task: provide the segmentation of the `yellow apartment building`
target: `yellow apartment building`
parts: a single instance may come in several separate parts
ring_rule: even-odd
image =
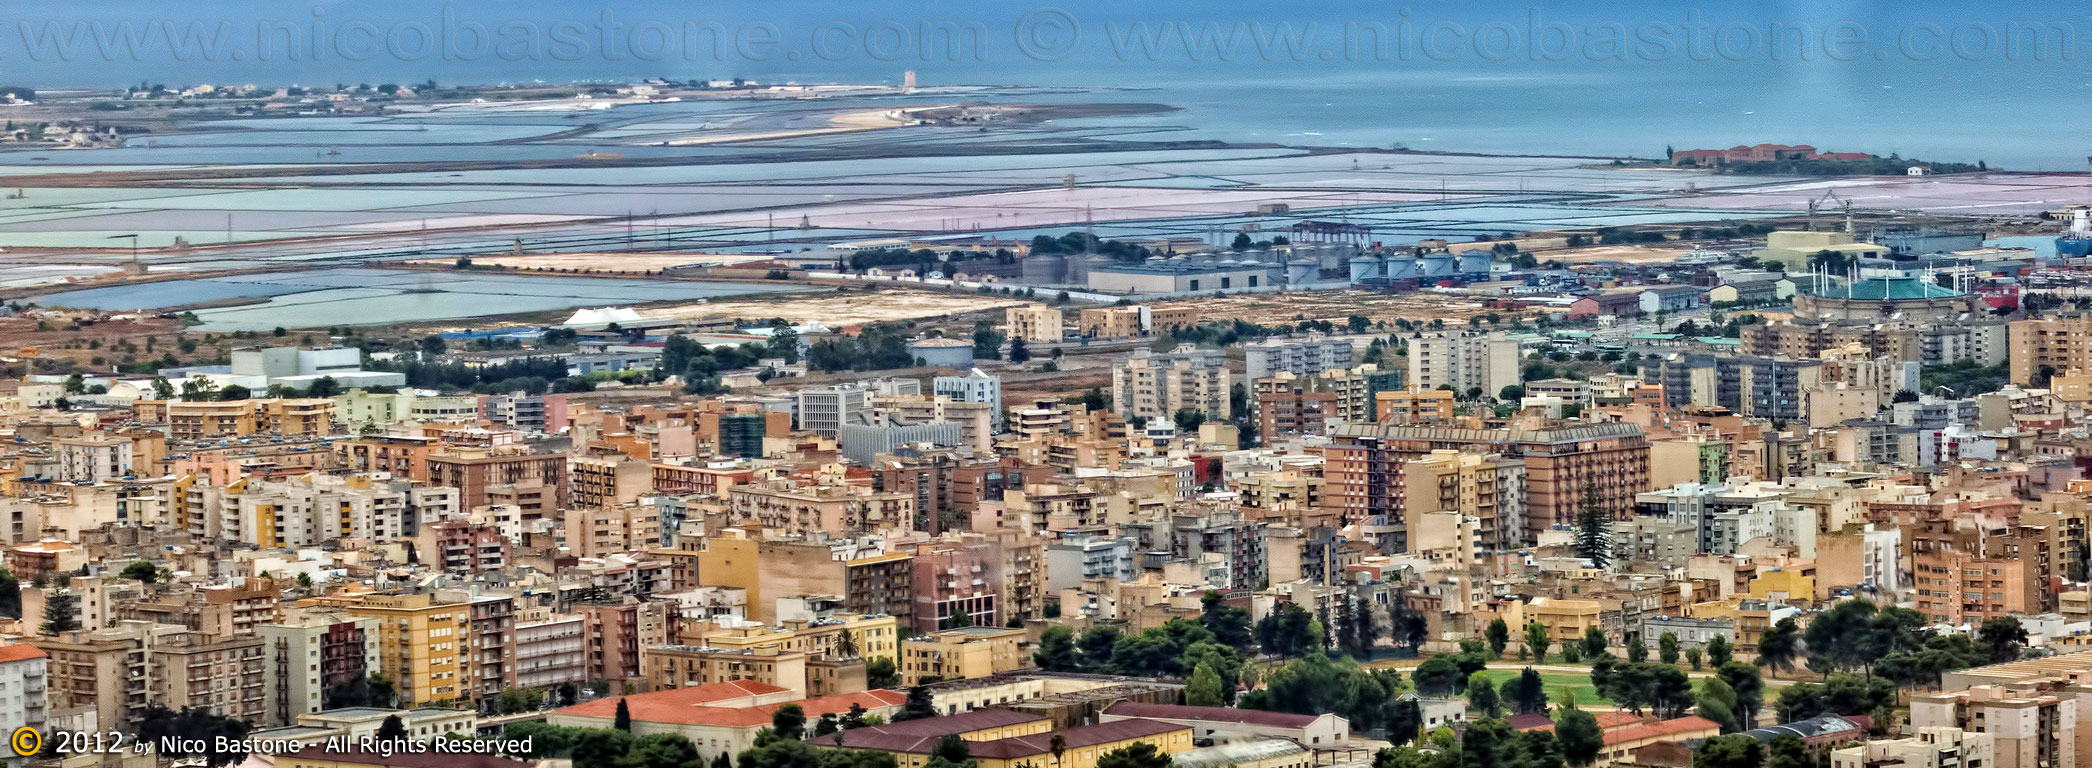
[[[966,627],[903,640],[898,668],[904,685],[917,685],[926,679],[951,680],[978,678],[1015,670],[1027,665],[1019,646],[1026,634],[1024,630],[987,627]]]
[[[462,687],[465,667],[464,645],[470,607],[467,603],[443,603],[426,594],[368,594],[346,600],[339,606],[347,615],[380,619],[380,671],[395,681],[401,707],[412,707],[431,702],[456,699],[466,694]],[[327,603],[332,596],[317,599]]]

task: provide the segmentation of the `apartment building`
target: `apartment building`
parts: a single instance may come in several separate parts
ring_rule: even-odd
[[[1869,768],[1873,766],[1897,766],[1901,768],[1996,768],[1996,739],[1989,733],[1966,731],[1956,727],[1927,727],[1916,729],[1913,736],[1895,739],[1876,739],[1833,750],[1831,754],[1831,768]]]
[[[2073,369],[2092,368],[2092,315],[2082,314],[2051,315],[2010,322],[2007,334],[2010,361],[2010,380],[2023,386],[2032,385],[2038,375],[2041,379]]]
[[[516,653],[513,664],[516,676],[515,685],[522,688],[550,689],[563,684],[581,685],[587,681],[587,659],[586,618],[578,614],[556,613],[549,607],[534,606],[520,609],[516,618],[515,637]]]
[[[897,665],[904,686],[913,686],[927,681],[976,679],[1013,671],[1030,665],[1020,647],[1025,637],[1025,630],[976,626],[937,632],[902,640]]]
[[[1232,417],[1229,408],[1231,380],[1224,355],[1215,350],[1204,350],[1186,345],[1167,353],[1136,350],[1130,358],[1115,365],[1113,371],[1112,394],[1115,410],[1124,417],[1168,420],[1181,410],[1198,411],[1210,420],[1226,420]]]
[[[642,494],[652,491],[653,469],[648,462],[622,455],[614,456],[567,456],[567,506],[571,508],[604,509],[635,503]]]
[[[1649,470],[1649,447],[1641,427],[1627,423],[1545,422],[1525,421],[1513,426],[1489,429],[1402,425],[1349,425],[1336,431],[1325,449],[1325,505],[1338,511],[1346,525],[1377,517],[1400,526],[1404,510],[1401,465],[1436,450],[1484,451],[1524,462],[1527,494],[1524,535],[1528,543],[1550,528],[1572,525],[1588,497],[1616,519],[1625,518],[1633,509],[1635,495],[1646,486]]]
[[[34,645],[18,642],[0,646],[0,718],[7,718],[3,721],[42,731],[49,725],[50,709],[48,705],[48,654]]]
[[[489,498],[499,487],[543,489],[552,505],[563,505],[567,497],[566,455],[556,453],[525,453],[502,449],[449,448],[427,454],[421,461],[425,467],[424,482],[432,486],[458,489],[458,508],[467,510],[498,502]]]
[[[1353,344],[1349,339],[1326,336],[1321,334],[1309,334],[1301,337],[1272,337],[1244,344],[1246,367],[1245,377],[1254,380],[1270,377],[1281,371],[1302,377],[1312,376],[1326,370],[1349,368],[1353,359]]]
[[[263,642],[267,684],[265,692],[262,722],[273,726],[294,725],[300,716],[327,710],[327,691],[367,677],[380,666],[379,619],[350,617],[331,611],[302,611],[277,622],[260,625],[255,633]]]
[[[1325,434],[1329,422],[1338,417],[1337,396],[1334,392],[1318,391],[1311,387],[1315,379],[1302,377],[1286,370],[1269,377],[1253,379],[1251,390],[1255,399],[1260,436],[1266,441],[1277,441],[1299,436],[1319,436]]]
[[[469,606],[462,650],[465,657],[465,666],[462,690],[465,698],[482,701],[498,696],[502,691],[517,687],[517,601],[510,595],[486,593],[474,595],[454,595]]]
[[[1004,333],[1011,340],[1021,339],[1028,343],[1056,343],[1062,340],[1064,335],[1064,317],[1061,309],[1039,305],[1025,305],[1005,309]]]
[[[628,692],[633,681],[644,679],[641,649],[673,644],[680,618],[679,605],[670,601],[626,599],[575,603],[572,610],[583,617],[586,643],[584,667],[591,680],[608,680],[614,692]]]
[[[1951,728],[1992,737],[1996,768],[2052,768],[2077,765],[2078,698],[2074,695],[2058,695],[2034,685],[1975,686],[1966,690],[1912,695],[1910,725],[1922,734],[1926,729]]]
[[[116,618],[179,626],[190,630],[226,637],[246,637],[256,635],[259,627],[280,620],[283,614],[279,588],[270,580],[244,577],[224,585],[198,586],[176,584],[150,598],[131,601],[115,608]]]
[[[915,626],[914,554],[859,546],[854,540],[788,539],[756,541],[738,538],[716,537],[709,539],[697,562],[701,585],[739,588],[746,593],[750,619],[769,623],[778,619],[778,597],[836,593],[838,584],[843,585],[841,611],[864,614],[894,615],[903,627]]]
[[[428,594],[366,594],[351,596],[318,598],[316,604],[336,606],[349,617],[372,618],[379,620],[380,671],[394,681],[400,705],[410,707],[434,701],[467,698],[466,673],[470,606],[463,603],[443,602]]]
[[[1522,547],[1527,514],[1525,463],[1496,454],[1482,454],[1440,449],[1403,464],[1405,519],[1425,514],[1448,512],[1476,521],[1479,548],[1487,552],[1505,551]]]
[[[802,535],[818,533],[850,534],[877,530],[889,526],[910,527],[916,518],[915,500],[912,495],[889,492],[875,492],[860,487],[840,485],[800,486],[783,480],[737,486],[728,491],[729,523],[752,521],[784,535]]]
[[[1501,333],[1483,333],[1467,331],[1433,331],[1416,333],[1408,341],[1408,384],[1413,387],[1450,390],[1462,394],[1477,391],[1484,395],[1494,397],[1506,386],[1520,383],[1520,344]]]
[[[103,432],[93,432],[76,436],[51,438],[48,443],[56,468],[54,479],[61,482],[96,483],[120,480],[135,475],[133,440]]]
[[[223,637],[195,631],[182,631],[155,637],[150,649],[148,674],[153,702],[176,711],[196,708],[248,722],[261,722],[267,714],[268,674],[265,641],[260,637]]]
[[[214,484],[209,477],[193,475],[176,480],[169,489],[169,514],[175,527],[197,537],[244,541],[267,547],[314,546],[343,539],[388,540],[409,536],[420,524],[459,517],[462,506],[457,490],[419,485],[367,475],[336,476],[312,474],[277,482],[245,477],[224,485]]]
[[[1448,422],[1454,417],[1456,396],[1454,391],[1449,389],[1427,389],[1413,387],[1406,389],[1398,389],[1379,391],[1374,396],[1375,421],[1386,423],[1407,424],[1427,424]]]

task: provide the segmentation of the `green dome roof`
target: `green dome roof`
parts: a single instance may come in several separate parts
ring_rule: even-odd
[[[1849,286],[1826,286],[1820,291],[1816,290],[1813,284],[1806,286],[1809,294],[1824,298],[1878,301],[1922,300],[1963,297],[1965,293],[1916,277],[1878,277],[1862,280]]]

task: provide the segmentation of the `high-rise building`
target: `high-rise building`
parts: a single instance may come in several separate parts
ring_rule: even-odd
[[[263,644],[268,682],[264,692],[263,722],[276,726],[295,724],[299,716],[327,710],[327,692],[366,678],[380,665],[378,618],[354,618],[328,611],[308,611],[256,628]]]
[[[465,681],[470,606],[464,603],[442,602],[427,594],[367,594],[336,600],[322,598],[323,603],[336,603],[347,616],[379,619],[380,664],[378,670],[394,681],[400,705],[407,706],[468,697]]]
[[[1480,548],[1486,551],[1503,551],[1522,547],[1526,515],[1525,467],[1523,462],[1498,455],[1470,453],[1451,450],[1434,450],[1429,454],[1407,462],[1403,466],[1405,516],[1411,519],[1418,515],[1440,512],[1451,512],[1477,521]]]
[[[1331,369],[1349,368],[1353,358],[1353,344],[1347,339],[1330,337],[1319,334],[1309,334],[1301,337],[1273,337],[1245,344],[1246,378],[1253,380],[1269,377],[1280,371],[1286,371],[1298,376],[1309,376]]]
[[[1498,332],[1487,334],[1469,331],[1433,331],[1417,333],[1409,340],[1408,365],[1408,384],[1413,387],[1450,389],[1456,393],[1466,393],[1479,389],[1484,395],[1494,397],[1506,386],[1521,383],[1520,372],[1521,361],[1519,343]]]
[[[1125,418],[1170,419],[1181,410],[1198,411],[1210,420],[1230,420],[1230,375],[1221,352],[1184,345],[1168,353],[1156,353],[1143,349],[1114,367],[1112,393],[1116,410]]]
[[[579,686],[587,681],[586,647],[586,618],[576,614],[556,614],[548,607],[528,607],[519,612],[516,627],[515,683],[518,687],[544,689],[570,683]]]
[[[1275,441],[1290,437],[1323,435],[1329,423],[1336,415],[1337,394],[1313,389],[1314,380],[1282,369],[1273,376],[1254,379],[1251,387],[1257,410],[1259,433],[1264,441]]]
[[[2092,315],[2084,314],[2050,315],[2011,322],[2007,331],[2011,381],[2023,385],[2046,386],[2046,380],[2055,374],[2075,369],[2092,368]]]
[[[1667,403],[1674,407],[1690,405],[1723,407],[1744,416],[1785,421],[1805,419],[1809,413],[1809,399],[1824,383],[1824,363],[1820,360],[1796,360],[1747,356],[1700,354],[1678,354],[1655,360],[1643,360],[1642,379],[1662,384]]]
[[[1588,499],[1616,520],[1633,513],[1635,495],[1646,486],[1649,473],[1649,447],[1641,427],[1627,423],[1542,422],[1490,429],[1411,425],[1348,425],[1335,431],[1325,450],[1325,505],[1340,514],[1346,525],[1377,517],[1400,528],[1404,513],[1402,464],[1437,450],[1484,451],[1523,461],[1525,466],[1527,497],[1524,537],[1529,543],[1551,527],[1572,525]]]

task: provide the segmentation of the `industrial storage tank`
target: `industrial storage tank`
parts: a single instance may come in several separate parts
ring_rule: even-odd
[[[1301,258],[1287,262],[1285,284],[1289,286],[1294,286],[1310,284],[1318,281],[1320,271],[1318,262],[1312,259]]]
[[[1456,257],[1449,253],[1437,252],[1424,255],[1420,260],[1421,277],[1449,277],[1457,273]]]
[[[941,338],[924,338],[910,341],[908,345],[911,355],[920,360],[923,365],[944,367],[967,370],[974,366],[973,346],[971,342],[957,339]]]
[[[1413,258],[1403,257],[1388,257],[1385,261],[1384,276],[1390,280],[1399,280],[1412,279],[1418,276],[1418,269],[1419,261]]]
[[[1386,277],[1384,270],[1385,259],[1377,254],[1360,254],[1350,259],[1348,265],[1351,282],[1355,284],[1368,282]]]
[[[1469,252],[1459,256],[1459,270],[1462,274],[1471,275],[1486,275],[1490,272],[1491,256],[1486,252]]]

